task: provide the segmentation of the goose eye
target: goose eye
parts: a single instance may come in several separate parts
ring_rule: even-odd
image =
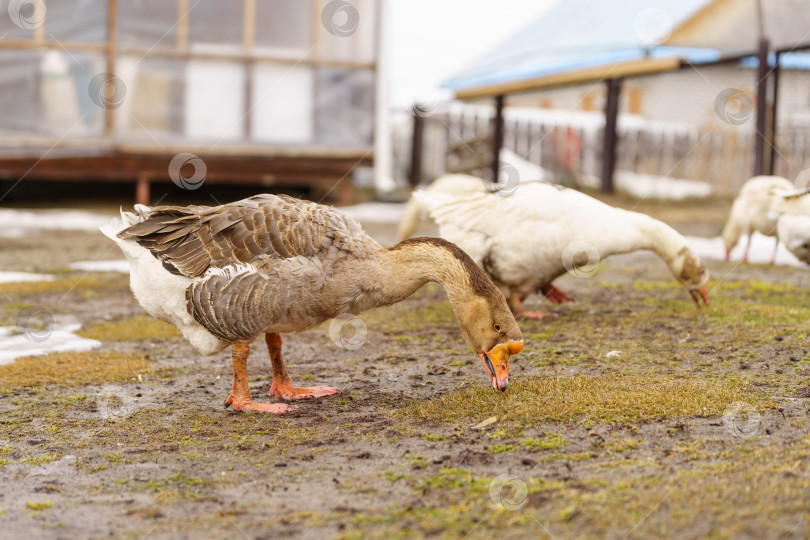
[[[494,326],[494,330],[498,332],[502,331],[501,330],[501,325],[497,323],[495,323]]]

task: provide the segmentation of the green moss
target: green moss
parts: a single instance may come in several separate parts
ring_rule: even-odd
[[[169,324],[145,315],[139,315],[115,321],[95,323],[79,331],[78,335],[87,338],[105,342],[138,341],[150,341],[182,337],[180,332]]]
[[[538,439],[527,439],[520,442],[521,445],[531,450],[537,449],[540,450],[556,450],[562,448],[566,442],[563,436],[555,433],[556,434],[550,434]]]

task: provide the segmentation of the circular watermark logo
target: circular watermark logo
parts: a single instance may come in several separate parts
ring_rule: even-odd
[[[513,511],[518,510],[524,506],[527,501],[528,491],[526,483],[518,477],[510,474],[502,474],[491,480],[489,491],[491,500],[497,505],[506,510]]]
[[[714,105],[716,114],[722,121],[731,125],[742,125],[752,116],[753,110],[753,104],[751,98],[744,91],[734,88],[728,88],[718,93]]]
[[[126,98],[127,90],[125,83],[121,78],[107,72],[103,72],[95,75],[89,82],[88,89],[90,99],[99,107],[105,109],[114,109],[120,107]],[[111,84],[112,92],[108,91]]]
[[[634,26],[636,34],[643,43],[648,46],[656,46],[665,43],[671,35],[673,30],[673,23],[671,17],[666,13],[658,9],[648,8],[638,13],[634,20]]]
[[[502,161],[499,166],[499,172],[498,177],[492,187],[496,196],[504,198],[514,195],[517,191],[520,183],[520,177],[517,169],[508,163]]]
[[[574,276],[582,278],[589,278],[595,275],[598,270],[601,259],[599,251],[592,245],[586,242],[577,240],[567,244],[562,253],[562,262],[566,270]]]
[[[194,154],[186,152],[182,152],[174,156],[170,162],[168,170],[172,182],[182,189],[195,190],[202,187],[206,177],[207,169],[205,162],[201,158]],[[187,166],[193,167],[193,173],[187,176],[184,173],[183,168],[187,170]]]
[[[734,402],[725,409],[722,417],[722,421],[727,431],[734,436],[742,438],[754,436],[759,429],[761,422],[761,416],[752,405],[744,402]]]
[[[359,25],[359,14],[356,8],[348,2],[344,0],[333,0],[324,7],[321,13],[321,21],[324,28],[330,33],[338,37],[347,37],[352,35],[357,29]]]
[[[36,29],[44,23],[46,15],[46,8],[44,0],[10,0],[8,6],[8,14],[12,22],[17,26],[23,29],[30,30]]]
[[[122,387],[115,385],[105,385],[95,397],[96,402],[99,415],[106,420],[117,420],[131,415],[137,408],[134,398]]]
[[[426,118],[431,116],[437,111],[438,107],[438,103],[430,103],[418,102],[413,104],[412,109],[413,114],[419,117]]]
[[[332,341],[339,347],[349,350],[356,350],[363,346],[365,342],[367,334],[367,327],[360,317],[344,313],[331,320],[329,328],[329,334]]]
[[[26,339],[32,342],[43,342],[48,340],[53,333],[54,321],[52,314],[43,308],[38,306],[29,306],[18,313],[16,320],[16,326],[23,334]]]

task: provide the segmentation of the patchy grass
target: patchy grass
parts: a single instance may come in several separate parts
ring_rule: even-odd
[[[536,449],[545,451],[550,450],[556,450],[562,448],[565,444],[565,438],[560,434],[553,434],[547,435],[539,439],[526,439],[521,441],[520,444],[530,450]]]
[[[172,326],[166,323],[145,315],[137,315],[116,321],[94,323],[78,332],[80,336],[105,342],[114,342],[135,341],[168,339],[182,336],[180,332]]]
[[[494,393],[490,388],[480,387],[457,390],[435,399],[413,405],[404,413],[413,418],[435,422],[456,422],[461,419],[474,419],[494,415],[504,420],[515,420],[525,425],[533,425],[543,421],[576,422],[586,424],[636,421],[713,414],[719,414],[734,401],[747,401],[759,411],[774,405],[767,397],[750,392],[748,384],[738,378],[715,379],[673,377],[661,375],[614,375],[600,377],[586,376],[562,377],[528,377],[516,379],[505,394]]]
[[[19,358],[13,363],[0,366],[0,390],[7,390],[24,387],[36,387],[54,384],[70,386],[88,384],[94,384],[118,380],[152,372],[154,368],[150,363],[147,356],[142,354],[118,353],[92,351],[90,352],[76,352],[56,353],[44,356],[35,356]]]
[[[129,276],[114,274],[91,274],[59,278],[48,281],[5,283],[0,286],[0,291],[9,296],[21,296],[38,295],[50,293],[59,293],[78,292],[82,298],[98,296],[96,295],[104,291],[119,290],[129,282]]]
[[[589,475],[589,479],[568,476],[562,480],[552,480],[531,472],[517,473],[504,480],[462,469],[449,469],[424,477],[403,477],[404,483],[412,489],[411,497],[420,501],[418,505],[393,505],[375,512],[365,512],[343,518],[348,522],[343,539],[443,537],[491,538],[494,531],[508,531],[510,537],[542,537],[559,538],[582,537],[674,537],[685,531],[692,531],[687,535],[714,538],[804,536],[807,531],[805,517],[810,497],[810,440],[809,436],[782,449],[762,448],[752,450],[739,446],[715,451],[710,460],[677,472],[668,471],[667,463],[656,464],[617,476],[608,471]]]

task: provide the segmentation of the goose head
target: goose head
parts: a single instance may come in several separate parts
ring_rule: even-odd
[[[461,301],[454,307],[463,336],[467,344],[480,359],[490,379],[492,385],[496,390],[505,391],[508,385],[509,367],[510,356],[519,353],[523,347],[522,335],[502,293],[493,287],[491,295],[476,295]]]
[[[668,265],[674,277],[688,289],[693,300],[699,308],[702,300],[703,305],[709,305],[709,294],[708,289],[709,273],[704,263],[688,248],[684,246],[675,257]]]

